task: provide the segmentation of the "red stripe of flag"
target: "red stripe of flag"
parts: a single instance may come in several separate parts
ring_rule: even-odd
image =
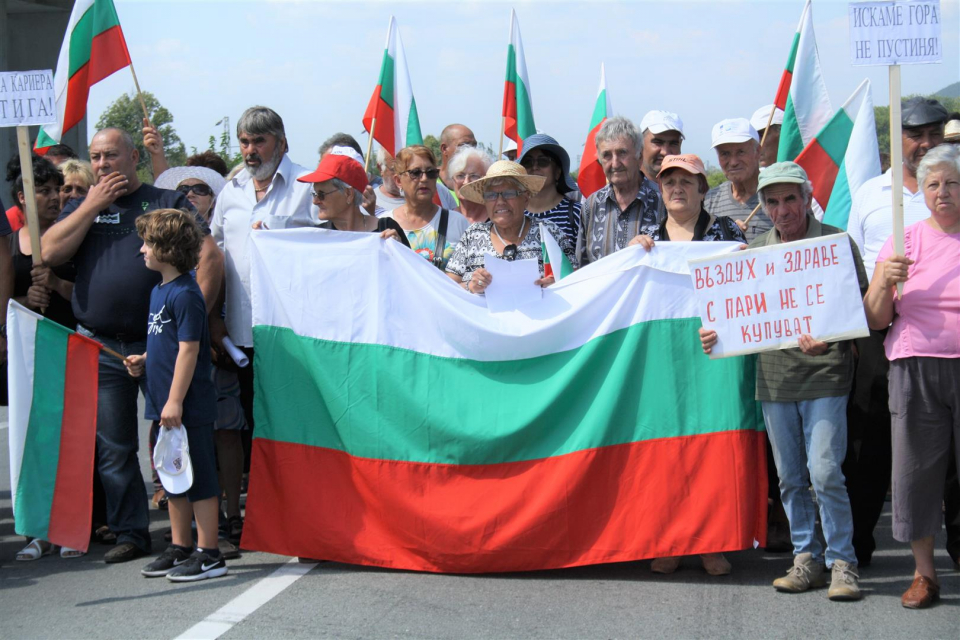
[[[790,89],[792,82],[792,72],[785,70],[782,75],[775,98],[775,106],[781,110],[785,110]]]
[[[606,118],[604,118],[588,135],[585,145],[577,178],[577,182],[584,197],[588,196],[597,191],[606,185],[606,178],[602,168],[598,161],[598,155],[596,145],[596,135]]]
[[[517,143],[517,150],[518,158],[522,151],[522,140],[518,139],[518,124],[517,122],[518,114],[516,98],[516,85],[508,80],[505,83],[504,96],[502,110],[502,116],[505,120],[504,125],[504,134]]]
[[[830,197],[839,169],[840,168],[815,138],[796,159],[796,163],[803,167],[813,186],[813,196],[821,207],[825,209]]]
[[[369,133],[373,124],[373,119],[376,119],[374,138],[392,157],[400,150],[395,148],[394,111],[381,97],[382,85],[377,85],[367,106],[362,121],[365,130]]]
[[[60,438],[60,453],[47,537],[54,543],[85,551],[88,547],[90,537],[93,495],[93,468],[96,436],[99,344],[79,334],[73,334],[68,338],[64,394],[64,407]]]
[[[86,113],[88,95],[90,86],[100,81],[131,63],[129,54],[121,28],[116,26],[99,34],[92,39],[90,61],[75,72],[68,81],[67,102],[65,109],[61,131],[65,133],[82,120]]]

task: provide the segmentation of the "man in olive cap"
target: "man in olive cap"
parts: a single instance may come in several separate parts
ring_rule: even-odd
[[[883,346],[885,332],[871,331],[870,336],[856,340],[859,356],[849,408],[849,451],[844,466],[854,523],[854,546],[860,566],[869,566],[876,546],[873,533],[882,511],[889,483],[892,460],[887,378],[889,365]],[[892,170],[902,170],[903,192],[904,227],[909,226],[931,216],[917,181],[917,167],[927,152],[944,142],[944,124],[950,117],[943,105],[934,99],[916,96],[904,102],[902,109],[902,138],[903,164],[901,168],[892,167],[887,172],[864,183],[854,195],[848,221],[847,231],[860,250],[868,276],[872,278],[878,254],[893,231],[892,204]],[[948,549],[955,563],[960,557],[960,530],[956,513],[946,513]],[[948,477],[947,496],[956,482],[956,473]]]
[[[846,453],[846,411],[854,358],[851,340],[828,343],[809,335],[801,335],[798,348],[765,351],[758,355],[756,375],[756,399],[760,401],[767,434],[773,449],[783,504],[788,517],[795,558],[787,575],[772,582],[777,591],[795,593],[830,584],[828,596],[831,600],[855,600],[860,598],[858,569],[852,541],[852,517],[843,474],[840,467]],[[750,249],[841,233],[841,229],[820,223],[810,209],[813,188],[804,169],[794,162],[779,162],[760,171],[757,187],[760,203],[775,227],[751,241]],[[868,284],[856,247],[850,243],[861,292],[865,292]],[[703,350],[708,354],[717,341],[716,331],[700,329]],[[817,507],[827,548],[820,543],[816,530]],[[808,490],[811,483],[816,493],[817,506]]]

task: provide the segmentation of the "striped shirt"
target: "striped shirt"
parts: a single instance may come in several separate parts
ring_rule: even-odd
[[[578,235],[576,253],[581,267],[602,258],[626,247],[634,237],[641,234],[652,235],[658,227],[658,212],[660,197],[652,182],[641,176],[641,181],[636,198],[622,211],[615,197],[613,187],[609,184],[589,196],[582,206],[580,231]]]
[[[534,213],[527,211],[523,212],[528,216],[538,221],[548,220],[557,225],[565,237],[575,245],[581,222],[581,203],[572,201],[564,197],[556,206],[546,211],[538,213]]]
[[[729,181],[721,184],[708,191],[705,197],[704,206],[709,213],[717,217],[727,216],[737,220],[745,220],[759,203],[758,194],[754,194],[747,202],[742,204],[733,197],[732,190],[732,185]],[[773,228],[773,223],[761,208],[753,217],[748,225],[745,235],[749,242]]]

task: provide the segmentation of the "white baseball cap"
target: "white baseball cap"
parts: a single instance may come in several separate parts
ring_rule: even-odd
[[[641,121],[640,128],[641,133],[649,129],[653,134],[657,134],[667,131],[674,130],[679,132],[683,138],[683,122],[677,114],[670,112],[658,110],[651,110],[645,115]]]
[[[155,446],[153,458],[155,467],[164,489],[171,494],[184,494],[192,485],[194,477],[189,451],[188,439],[185,427],[169,428],[161,427],[159,436]]]
[[[751,139],[760,142],[760,138],[757,131],[746,118],[733,118],[723,120],[715,125],[712,130],[712,147],[717,147],[718,145],[730,143],[741,143]]]
[[[751,125],[759,132],[765,129],[770,118],[771,111],[775,109],[775,105],[771,104],[757,109],[751,117],[750,120]],[[771,125],[779,125],[783,123],[784,111],[776,107]]]

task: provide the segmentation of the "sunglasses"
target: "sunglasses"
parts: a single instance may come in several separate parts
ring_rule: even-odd
[[[506,190],[501,192],[490,191],[488,192],[483,192],[483,200],[490,202],[495,202],[499,196],[506,200],[513,200],[520,196],[522,192],[518,190]]]
[[[513,261],[517,258],[518,248],[516,244],[511,244],[505,246],[502,254],[504,259],[508,261]]]
[[[401,173],[407,174],[413,181],[419,181],[425,174],[428,180],[436,180],[440,174],[440,170],[436,168],[426,169],[427,170],[419,169],[411,169]]]
[[[536,157],[526,158],[520,163],[522,167],[528,171],[533,168],[537,168],[542,169],[550,167],[553,163],[552,159],[547,156]]]
[[[213,195],[213,191],[207,184],[199,183],[201,184],[187,185],[180,185],[177,187],[177,191],[185,195],[189,194],[191,191],[199,196],[209,196]]]
[[[323,202],[326,196],[330,195],[339,191],[339,190],[335,189],[332,191],[327,192],[321,191],[312,191],[312,196],[314,201],[319,202]]]

